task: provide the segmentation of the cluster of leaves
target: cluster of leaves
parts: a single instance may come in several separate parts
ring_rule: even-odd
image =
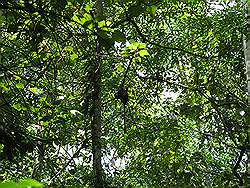
[[[0,186],[3,188],[27,188],[31,187],[35,188],[39,188],[43,187],[43,184],[36,181],[37,180],[29,179],[25,179],[21,180],[19,182],[9,181],[8,181],[0,183]]]
[[[0,170],[2,179],[10,179],[31,176],[52,185],[83,185],[87,187],[92,184],[93,174],[91,167],[91,118],[93,113],[91,92],[93,88],[90,81],[95,71],[91,66],[95,60],[95,52],[97,40],[102,46],[102,104],[103,132],[102,139],[105,182],[110,186],[187,186],[202,186],[218,185],[225,187],[247,184],[246,163],[247,134],[246,113],[246,88],[245,69],[242,38],[246,32],[244,3],[225,1],[215,6],[211,1],[175,1],[149,0],[151,1],[107,0],[104,4],[104,13],[102,18],[95,17],[95,1],[52,0],[12,1],[0,2],[1,55],[0,60],[0,128],[6,137],[0,137],[3,154]],[[126,87],[127,103],[117,100],[117,93]],[[5,140],[13,140],[10,144]],[[19,150],[22,155],[20,159]]]

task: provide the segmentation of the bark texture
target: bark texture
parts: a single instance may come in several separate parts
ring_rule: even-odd
[[[95,55],[95,61],[93,65],[93,74],[92,81],[93,87],[92,98],[93,104],[92,131],[92,145],[93,163],[94,185],[95,188],[100,188],[104,187],[103,182],[103,172],[101,160],[102,159],[102,155],[101,148],[102,150],[101,137],[102,122],[101,109],[101,66],[102,68],[101,61],[101,45],[97,39],[97,41]],[[102,17],[103,11],[103,4],[102,0],[97,0],[96,3],[96,17]]]
[[[247,36],[244,37],[244,44],[245,58],[247,74],[247,81],[248,99],[248,104],[247,115],[248,133],[248,148],[247,152],[248,158],[248,163],[247,170],[249,175],[250,173],[250,150],[249,152],[250,144],[250,105],[249,107],[250,103],[250,36],[249,32],[250,20],[250,1],[248,0],[247,0],[246,7],[247,13],[247,17],[248,31]]]

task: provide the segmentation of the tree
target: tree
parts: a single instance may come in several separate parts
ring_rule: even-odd
[[[94,187],[100,188],[98,187],[104,187],[103,182],[103,170],[101,160],[102,153],[101,148],[102,150],[101,139],[102,120],[101,113],[101,73],[102,75],[101,50],[102,46],[100,42],[101,42],[100,34],[98,26],[97,27],[97,40],[95,56],[95,61],[92,72],[93,76],[93,90],[92,99],[93,103],[93,107],[92,134],[92,144],[93,152],[92,150],[93,157],[94,183]],[[102,19],[103,15],[103,1],[101,0],[97,0],[96,3],[96,18],[98,19]]]
[[[247,32],[244,3],[229,1],[184,1],[100,0],[95,1],[53,0],[13,1],[0,2],[1,45],[0,84],[1,91],[0,108],[3,113],[1,123],[5,125],[1,141],[2,166],[0,169],[3,179],[19,179],[23,177],[32,177],[48,185],[57,186],[116,187],[145,186],[154,187],[211,186],[230,187],[248,184],[246,162],[247,157],[246,152],[249,141],[247,134],[247,85],[245,73],[246,68],[242,38]],[[11,145],[5,140],[12,140]]]
[[[248,32],[244,39],[243,39],[245,43],[243,44],[245,44],[244,49],[245,55],[245,59],[247,70],[247,78],[248,84],[247,82],[248,94],[248,104],[250,104],[250,99],[249,95],[250,91],[250,84],[249,80],[250,74],[250,46],[249,48],[250,43],[249,30]],[[246,3],[247,16],[246,14],[247,18],[247,23],[249,26],[250,22],[250,15],[249,17],[250,11],[250,3],[248,0]],[[249,127],[249,115],[250,111],[248,106],[247,114],[248,112],[248,118],[247,123],[248,121],[248,125]],[[250,128],[248,127],[248,139],[250,139]],[[250,170],[249,161],[248,163],[248,167],[247,165],[248,171],[247,169],[248,173]],[[248,150],[248,152],[248,161],[250,154]],[[250,143],[250,141],[247,142]]]

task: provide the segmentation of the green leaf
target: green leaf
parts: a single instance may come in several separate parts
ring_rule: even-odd
[[[19,187],[22,188],[29,188],[27,187],[39,188],[43,187],[43,184],[33,179],[22,179],[24,180],[20,180],[20,182],[18,184]]]
[[[47,121],[43,122],[42,120],[41,124],[45,126],[48,126],[49,124],[49,122]]]
[[[15,40],[17,38],[18,34],[19,33],[15,33],[15,34],[9,36],[10,41],[11,40]]]
[[[132,6],[128,8],[128,13],[129,11],[130,16],[135,17],[139,16],[140,14],[144,12],[144,11],[143,7],[142,7],[138,5],[136,6]]]
[[[71,60],[74,60],[78,58],[78,55],[76,54],[71,54],[70,57]]]
[[[140,50],[139,53],[141,57],[146,56],[144,55],[149,55],[148,51],[146,50]]]
[[[88,12],[90,12],[91,9],[92,11],[92,6],[89,4],[87,4],[84,9]]]
[[[98,22],[98,28],[104,27],[106,25],[106,21],[105,20],[101,20],[103,21]]]
[[[67,0],[54,0],[54,7],[60,11],[62,11],[65,7],[67,4]]]
[[[73,50],[73,47],[71,46],[66,46],[65,45],[64,50],[70,52]]]
[[[112,39],[113,41],[126,42],[126,38],[124,34],[124,33],[121,32],[117,30],[113,33],[112,34]]]
[[[24,84],[20,82],[21,83],[17,83],[16,86],[16,88],[20,89],[24,88]]]
[[[124,71],[124,67],[120,65],[116,66],[116,71],[119,72],[123,72]]]
[[[157,6],[155,5],[153,5],[146,8],[146,9],[148,13],[150,13],[151,16],[154,17],[157,9]]]
[[[21,110],[27,110],[27,107],[23,106],[22,105]]]
[[[30,91],[36,94],[37,92],[38,94],[39,90],[37,87],[36,87],[29,88]]]
[[[8,89],[3,82],[0,82],[0,88],[4,91],[9,91],[9,87]]]
[[[103,46],[107,49],[109,49],[113,46],[113,42],[111,37],[109,37],[108,32],[101,30],[98,34],[100,35],[99,40],[102,46]]]
[[[76,22],[81,24],[81,22],[79,18],[78,18],[76,14],[74,14],[72,18],[72,20]]]
[[[146,43],[139,43],[137,44],[139,48],[146,48]]]
[[[13,104],[13,108],[14,108],[19,111],[20,109],[21,111],[21,104],[19,103],[15,104]]]
[[[133,43],[127,46],[127,48],[131,50],[133,50],[137,49],[137,45],[136,45]]]
[[[4,182],[0,183],[0,187],[3,188],[18,188],[18,184],[15,182],[11,180],[12,181]]]
[[[73,15],[72,20],[82,25],[86,22],[91,20],[92,18],[90,14],[85,13],[83,16],[84,17],[79,19],[79,17],[75,14]]]
[[[32,188],[30,187],[35,188],[42,188],[43,186],[43,184],[35,180],[31,179],[25,179],[21,180],[19,182],[15,182],[12,180],[10,180],[6,182],[1,182],[0,185],[1,188]]]
[[[141,57],[139,56],[135,57],[132,59],[132,62],[136,63],[137,62],[141,62]]]
[[[86,13],[83,15],[83,17],[86,23],[86,21],[91,21],[92,19],[91,15]]]
[[[20,80],[22,79],[18,76],[16,75],[14,76],[15,80]]]

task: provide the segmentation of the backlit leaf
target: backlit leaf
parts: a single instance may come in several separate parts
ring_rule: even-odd
[[[71,60],[74,60],[78,58],[78,55],[76,54],[71,54],[70,57]]]
[[[24,84],[20,82],[21,83],[17,83],[16,86],[19,90],[20,89],[24,88]]]
[[[139,53],[141,57],[142,55],[142,57],[146,55],[150,55],[149,54],[147,50],[140,50]]]

